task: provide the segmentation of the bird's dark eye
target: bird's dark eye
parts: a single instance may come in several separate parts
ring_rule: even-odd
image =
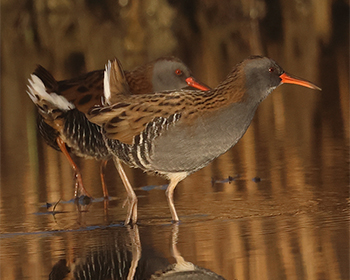
[[[179,76],[182,75],[182,71],[180,69],[176,69],[175,72],[175,74]]]
[[[271,73],[275,71],[275,68],[274,67],[270,67],[268,70],[270,71],[268,72],[272,72]]]

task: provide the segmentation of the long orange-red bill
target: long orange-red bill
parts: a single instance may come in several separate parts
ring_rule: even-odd
[[[186,80],[187,84],[192,87],[205,91],[211,90],[210,89],[210,88],[204,84],[197,81],[192,77],[188,77]]]
[[[322,90],[321,88],[310,82],[306,80],[296,77],[291,76],[290,74],[284,73],[280,75],[281,80],[282,83],[286,83],[299,85],[313,89]]]

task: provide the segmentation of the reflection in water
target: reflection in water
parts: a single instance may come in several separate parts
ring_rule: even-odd
[[[93,239],[98,236],[88,236],[83,240],[84,244],[78,251],[69,261],[61,259],[55,264],[50,274],[49,279],[56,280],[67,278],[72,279],[148,279],[153,272],[163,267],[162,259],[150,254],[145,255],[141,259],[141,246],[137,225],[133,228],[129,227],[125,228],[122,227],[113,229],[108,229],[102,234],[98,240]]]
[[[166,259],[154,251],[153,248],[142,249],[139,233],[138,225],[105,229],[104,233],[97,236],[95,235],[89,238],[99,237],[98,239],[84,240],[83,246],[78,249],[79,252],[71,256],[72,261],[68,261],[64,259],[59,260],[53,267],[49,277],[50,280],[79,279],[134,279],[225,279],[211,271],[197,266],[184,260],[176,246],[178,235],[179,225],[175,223],[172,227],[171,250],[176,263],[170,265]]]
[[[179,227],[178,222],[172,226],[172,235],[171,244],[172,256],[176,259],[176,263],[167,267],[168,268],[161,273],[158,272],[158,276],[152,277],[155,279],[204,279],[224,279],[224,278],[207,269],[197,266],[185,260],[181,255],[177,247],[177,241],[178,237]]]
[[[66,230],[34,232],[27,234],[5,234],[0,237],[2,262],[6,262],[7,266],[2,266],[2,279],[47,279],[50,273],[53,280],[65,275],[71,279],[92,279],[92,275],[109,276],[113,279],[126,279],[128,275],[135,273],[135,279],[149,279],[150,275],[156,276],[177,275],[163,272],[176,271],[182,276],[178,268],[192,268],[191,276],[205,273],[214,277],[211,273],[200,268],[209,269],[229,279],[319,279],[316,275],[323,275],[322,279],[348,279],[348,243],[349,235],[347,218],[338,216],[338,210],[322,205],[306,207],[298,213],[267,215],[251,214],[251,216],[233,219],[213,219],[206,217],[185,217],[183,223],[171,226],[156,219],[132,228],[108,222],[93,221],[93,226],[86,225],[86,222],[92,220],[103,211],[102,206],[93,209],[94,202],[89,212],[83,212],[77,221],[81,226],[69,225]],[[59,228],[63,228],[63,224],[74,217],[74,212],[57,214],[56,218]],[[162,220],[167,221],[166,217]]]

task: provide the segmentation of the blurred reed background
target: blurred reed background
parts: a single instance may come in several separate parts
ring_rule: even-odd
[[[224,78],[235,64],[251,54],[266,55],[273,58],[288,71],[318,83],[326,93],[330,91],[335,94],[274,94],[257,113],[277,122],[278,128],[286,130],[290,137],[311,141],[310,134],[321,111],[328,110],[330,115],[327,126],[334,127],[332,121],[341,122],[347,141],[349,136],[348,33],[348,4],[342,0],[304,1],[265,1],[261,0],[239,1],[155,1],[151,0],[141,1],[3,1],[2,2],[2,26],[1,103],[1,133],[2,174],[13,175],[9,179],[17,186],[15,191],[27,187],[23,170],[25,161],[35,168],[41,162],[40,157],[53,157],[61,162],[63,156],[48,147],[37,137],[35,120],[36,108],[25,94],[28,77],[38,63],[43,65],[59,80],[73,77],[84,72],[103,68],[107,60],[116,56],[121,60],[125,69],[130,69],[164,55],[174,55],[180,57],[190,68],[199,79],[214,87]],[[276,130],[273,122],[259,124],[260,129],[269,134]],[[241,142],[255,141],[251,129]],[[34,180],[42,180],[43,176],[38,177],[37,170],[31,170],[34,174]],[[44,165],[39,168],[47,170],[50,176],[50,166]],[[285,112],[293,120],[286,124]],[[334,80],[333,84],[322,84],[327,80]],[[293,87],[284,91],[295,91]],[[256,117],[253,127],[260,118]],[[301,88],[296,92],[306,92]],[[69,166],[65,172],[70,174]],[[56,166],[53,172],[57,173]]]
[[[36,108],[25,93],[27,80],[37,64],[43,65],[58,80],[71,78],[85,72],[103,68],[108,59],[118,57],[127,70],[164,55],[175,55],[184,61],[198,79],[213,87],[223,80],[235,64],[252,54],[266,55],[276,60],[287,71],[314,82],[324,89],[321,93],[291,86],[276,90],[259,108],[250,128],[237,146],[204,169],[185,180],[180,186],[186,186],[186,196],[176,198],[189,205],[194,201],[207,201],[205,195],[213,191],[210,178],[239,174],[248,181],[260,171],[271,180],[269,187],[273,195],[281,194],[280,186],[293,185],[299,194],[309,196],[307,187],[311,182],[317,182],[318,190],[338,191],[337,186],[347,196],[349,152],[349,3],[344,0],[295,0],[291,1],[265,0],[194,0],[146,0],[142,1],[84,0],[71,1],[65,0],[1,0],[1,186],[2,232],[31,231],[30,226],[37,230],[36,219],[31,214],[36,211],[38,203],[73,198],[72,171],[64,156],[43,143],[36,130]],[[306,279],[341,279],[346,273],[337,263],[336,249],[328,246],[331,233],[325,230],[313,244],[314,234],[304,236],[302,230],[291,237],[279,232],[279,242],[290,242],[283,237],[299,240],[300,244],[307,244],[316,250],[317,244],[326,248],[316,266],[308,260],[307,250],[300,253],[309,274],[317,276]],[[274,261],[266,259],[254,271],[256,278],[247,278],[244,258],[244,240],[230,239],[231,246],[223,259],[233,260],[230,254],[235,254],[235,273],[242,279],[270,279],[268,271]],[[220,215],[224,217],[240,216],[240,210],[224,206],[233,190],[220,186],[214,186],[216,201],[197,205],[198,211],[207,212],[222,207]],[[92,160],[79,160],[86,188],[96,197],[102,197],[99,178],[99,163]],[[167,211],[163,192],[157,192],[146,198],[145,209],[139,215],[164,215]],[[165,183],[162,179],[127,169],[132,184],[137,187]],[[123,188],[112,164],[108,164],[108,187],[112,196],[124,195]],[[264,225],[256,221],[239,229],[227,225],[222,228],[230,238],[238,237],[244,229],[252,233],[264,231]],[[279,244],[280,261],[286,270],[293,270],[298,265],[296,259]],[[237,189],[248,188],[242,199],[255,195],[256,188],[253,182],[237,181]],[[191,237],[199,248],[202,236],[224,234],[212,232],[202,224],[201,229]],[[218,256],[223,251],[213,243],[207,246],[205,256]],[[233,266],[227,266],[217,258],[212,267],[230,274]],[[264,250],[270,249],[259,236],[249,236]],[[259,205],[246,203],[250,210],[259,212]],[[146,205],[157,205],[164,213],[159,214]],[[325,275],[333,271],[337,277],[317,277],[318,273]],[[303,168],[316,167],[315,173],[305,173]],[[205,175],[207,185],[195,183]],[[291,223],[308,225],[308,219]],[[328,270],[322,265],[328,263],[334,265]],[[283,219],[277,227],[287,227]],[[207,260],[195,256],[203,265]],[[284,203],[294,203],[286,197]],[[273,168],[262,171],[266,165]],[[259,253],[256,262],[260,264]],[[33,244],[32,249],[41,245]]]

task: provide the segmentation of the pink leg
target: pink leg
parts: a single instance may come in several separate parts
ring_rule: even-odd
[[[109,160],[102,160],[101,162],[100,169],[101,185],[102,183],[103,194],[105,199],[108,199],[109,196],[107,186],[106,188],[105,179],[105,171],[106,165],[108,161]]]
[[[75,198],[79,197],[80,194],[83,195],[90,197],[91,197],[84,187],[83,185],[82,178],[80,171],[78,167],[73,160],[68,152],[65,144],[61,138],[59,137],[57,137],[56,141],[61,150],[66,157],[72,167],[74,171],[76,181],[75,182],[75,190],[74,194]]]
[[[132,223],[135,224],[137,221],[137,206],[138,200],[136,195],[126,175],[119,159],[115,157],[113,157],[114,163],[123,183],[127,193],[127,201],[128,205],[127,214],[125,221],[125,225]]]

